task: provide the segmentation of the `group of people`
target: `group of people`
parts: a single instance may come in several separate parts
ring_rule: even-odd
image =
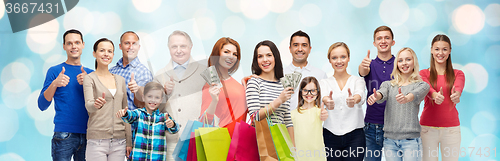
[[[119,47],[124,55],[113,68],[108,68],[114,57],[114,45],[111,40],[104,38],[97,40],[92,48],[95,59],[95,71],[81,65],[80,58],[85,44],[81,33],[74,29],[66,31],[63,36],[63,47],[67,55],[67,61],[49,68],[38,101],[38,106],[42,111],[47,109],[54,99],[56,115],[54,121],[55,127],[52,142],[52,156],[53,160],[120,160],[126,157],[132,160],[174,160],[172,153],[189,119],[217,123],[219,127],[226,127],[232,136],[235,123],[249,119],[260,121],[267,117],[272,124],[285,124],[292,141],[295,160],[359,160],[380,161],[383,153],[387,160],[437,160],[438,156],[430,154],[434,150],[449,151],[460,148],[460,129],[456,104],[459,103],[465,80],[463,72],[452,67],[451,58],[451,40],[445,35],[437,35],[431,43],[431,67],[420,71],[416,54],[411,48],[403,48],[396,55],[392,55],[391,48],[395,43],[392,30],[386,26],[380,26],[374,32],[374,45],[378,50],[376,59],[370,59],[370,50],[359,66],[359,76],[349,74],[346,69],[350,60],[350,50],[346,43],[338,42],[331,45],[326,55],[335,75],[330,76],[307,61],[312,48],[309,34],[299,30],[291,35],[289,49],[294,61],[284,69],[278,48],[272,41],[266,40],[258,43],[254,50],[251,69],[252,75],[244,78],[239,82],[230,76],[240,68],[241,50],[237,41],[228,37],[221,38],[215,43],[208,61],[196,61],[191,57],[192,41],[186,32],[176,30],[168,36],[168,47],[171,57],[166,66],[153,75],[136,57],[140,48],[139,36],[130,30],[121,35]],[[280,79],[286,74],[296,72],[303,74],[298,88],[284,88]],[[200,73],[214,65],[222,85],[206,83]],[[425,105],[419,122],[419,104],[425,99]],[[444,160],[458,160],[458,156],[443,156]],[[362,107],[366,100],[367,107],[365,116]]]

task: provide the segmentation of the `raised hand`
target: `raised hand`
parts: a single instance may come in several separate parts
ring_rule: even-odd
[[[175,85],[173,77],[174,76],[170,76],[170,81],[167,81],[164,86],[164,89],[167,95],[170,95],[171,94],[173,90]]]
[[[372,60],[370,58],[370,50],[368,50],[368,54],[367,55],[362,61],[361,66],[365,69],[370,69],[370,65]]]
[[[127,114],[127,109],[123,109],[121,110],[120,110],[116,113],[116,117],[120,118],[126,116]]]
[[[453,103],[456,104],[460,102],[461,92],[456,91],[454,86],[453,85],[451,92],[450,98]]]
[[[83,72],[77,75],[77,80],[80,85],[83,85],[83,79],[87,74],[87,73],[84,69],[82,64],[81,71]]]
[[[173,119],[172,121],[168,116],[169,116],[168,113],[165,113],[165,117],[168,119],[165,121],[165,126],[167,126],[167,128],[172,128],[174,125]]]
[[[98,97],[95,101],[94,103],[94,107],[98,109],[102,108],[102,106],[106,103],[105,96],[105,92],[103,92],[102,95],[102,97]]]
[[[379,95],[376,90],[377,89],[373,88],[373,94],[368,97],[367,101],[368,105],[372,105],[377,101],[381,98],[377,98],[380,96]]]
[[[128,84],[128,87],[131,92],[135,94],[139,89],[139,87],[136,82],[134,78],[134,73],[131,73],[131,78]]]
[[[329,116],[327,111],[324,107],[324,103],[321,103],[321,108],[320,106],[321,110],[320,119],[321,121],[325,121],[328,117]]]
[[[330,110],[333,110],[335,105],[335,104],[332,97],[333,93],[333,91],[330,91],[330,92],[329,96],[327,96],[323,97],[323,102],[326,107]]]
[[[398,93],[395,97],[398,103],[403,104],[407,103],[408,102],[407,99],[403,93],[402,95],[401,88],[400,86],[398,89]]]
[[[436,93],[433,99],[434,99],[434,102],[439,105],[442,104],[443,100],[444,101],[443,91],[442,87],[441,87],[439,92]]]
[[[294,89],[292,87],[288,87],[284,89],[278,97],[279,100],[280,98],[281,104],[285,102],[290,99],[292,94],[294,93]]]
[[[68,85],[70,78],[68,76],[64,74],[65,72],[65,68],[63,67],[62,66],[62,70],[57,77],[52,83],[53,84],[57,87],[66,87],[64,86]]]
[[[355,104],[355,100],[351,92],[350,88],[348,88],[348,94],[349,94],[347,98],[346,99],[347,106],[352,108],[352,106],[353,108]]]
[[[218,85],[217,87],[217,84],[213,83],[212,84],[209,88],[209,92],[211,96],[213,101],[217,101],[219,100],[219,96],[221,89]]]

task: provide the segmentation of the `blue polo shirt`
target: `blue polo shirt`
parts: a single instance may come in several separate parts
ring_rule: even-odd
[[[370,65],[370,72],[364,77],[366,85],[367,91],[367,98],[373,94],[373,88],[378,90],[383,81],[391,80],[391,74],[393,70],[395,57],[392,54],[392,58],[387,61],[384,61],[378,58],[378,56],[374,59],[372,61]],[[382,104],[375,103],[372,105],[367,105],[366,115],[364,121],[366,122],[380,124],[384,124],[384,114],[386,102],[380,103]]]

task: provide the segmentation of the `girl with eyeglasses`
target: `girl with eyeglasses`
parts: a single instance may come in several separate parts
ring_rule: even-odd
[[[348,46],[342,42],[338,42],[331,45],[328,51],[328,59],[334,70],[334,75],[320,81],[322,100],[328,110],[329,117],[325,120],[324,125],[323,135],[327,153],[327,160],[357,160],[362,161],[365,153],[365,135],[363,130],[364,124],[364,116],[362,108],[365,98],[365,81],[360,77],[351,75],[347,73],[346,69],[350,60],[350,52]],[[341,154],[344,150],[351,151],[355,151],[354,155],[334,155],[337,154]]]
[[[299,161],[305,160],[326,161],[324,149],[324,143],[322,135],[323,130],[322,123],[328,118],[328,113],[322,105],[321,107],[321,96],[319,83],[315,77],[306,77],[301,81],[298,96],[298,106],[295,110],[291,111],[292,121],[294,125],[295,143],[295,159]],[[313,154],[311,155],[305,155],[307,154]]]

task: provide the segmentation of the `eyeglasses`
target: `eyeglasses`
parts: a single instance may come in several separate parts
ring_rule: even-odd
[[[302,95],[306,95],[310,93],[311,95],[316,96],[318,93],[318,89],[314,89],[310,90],[302,89]]]

